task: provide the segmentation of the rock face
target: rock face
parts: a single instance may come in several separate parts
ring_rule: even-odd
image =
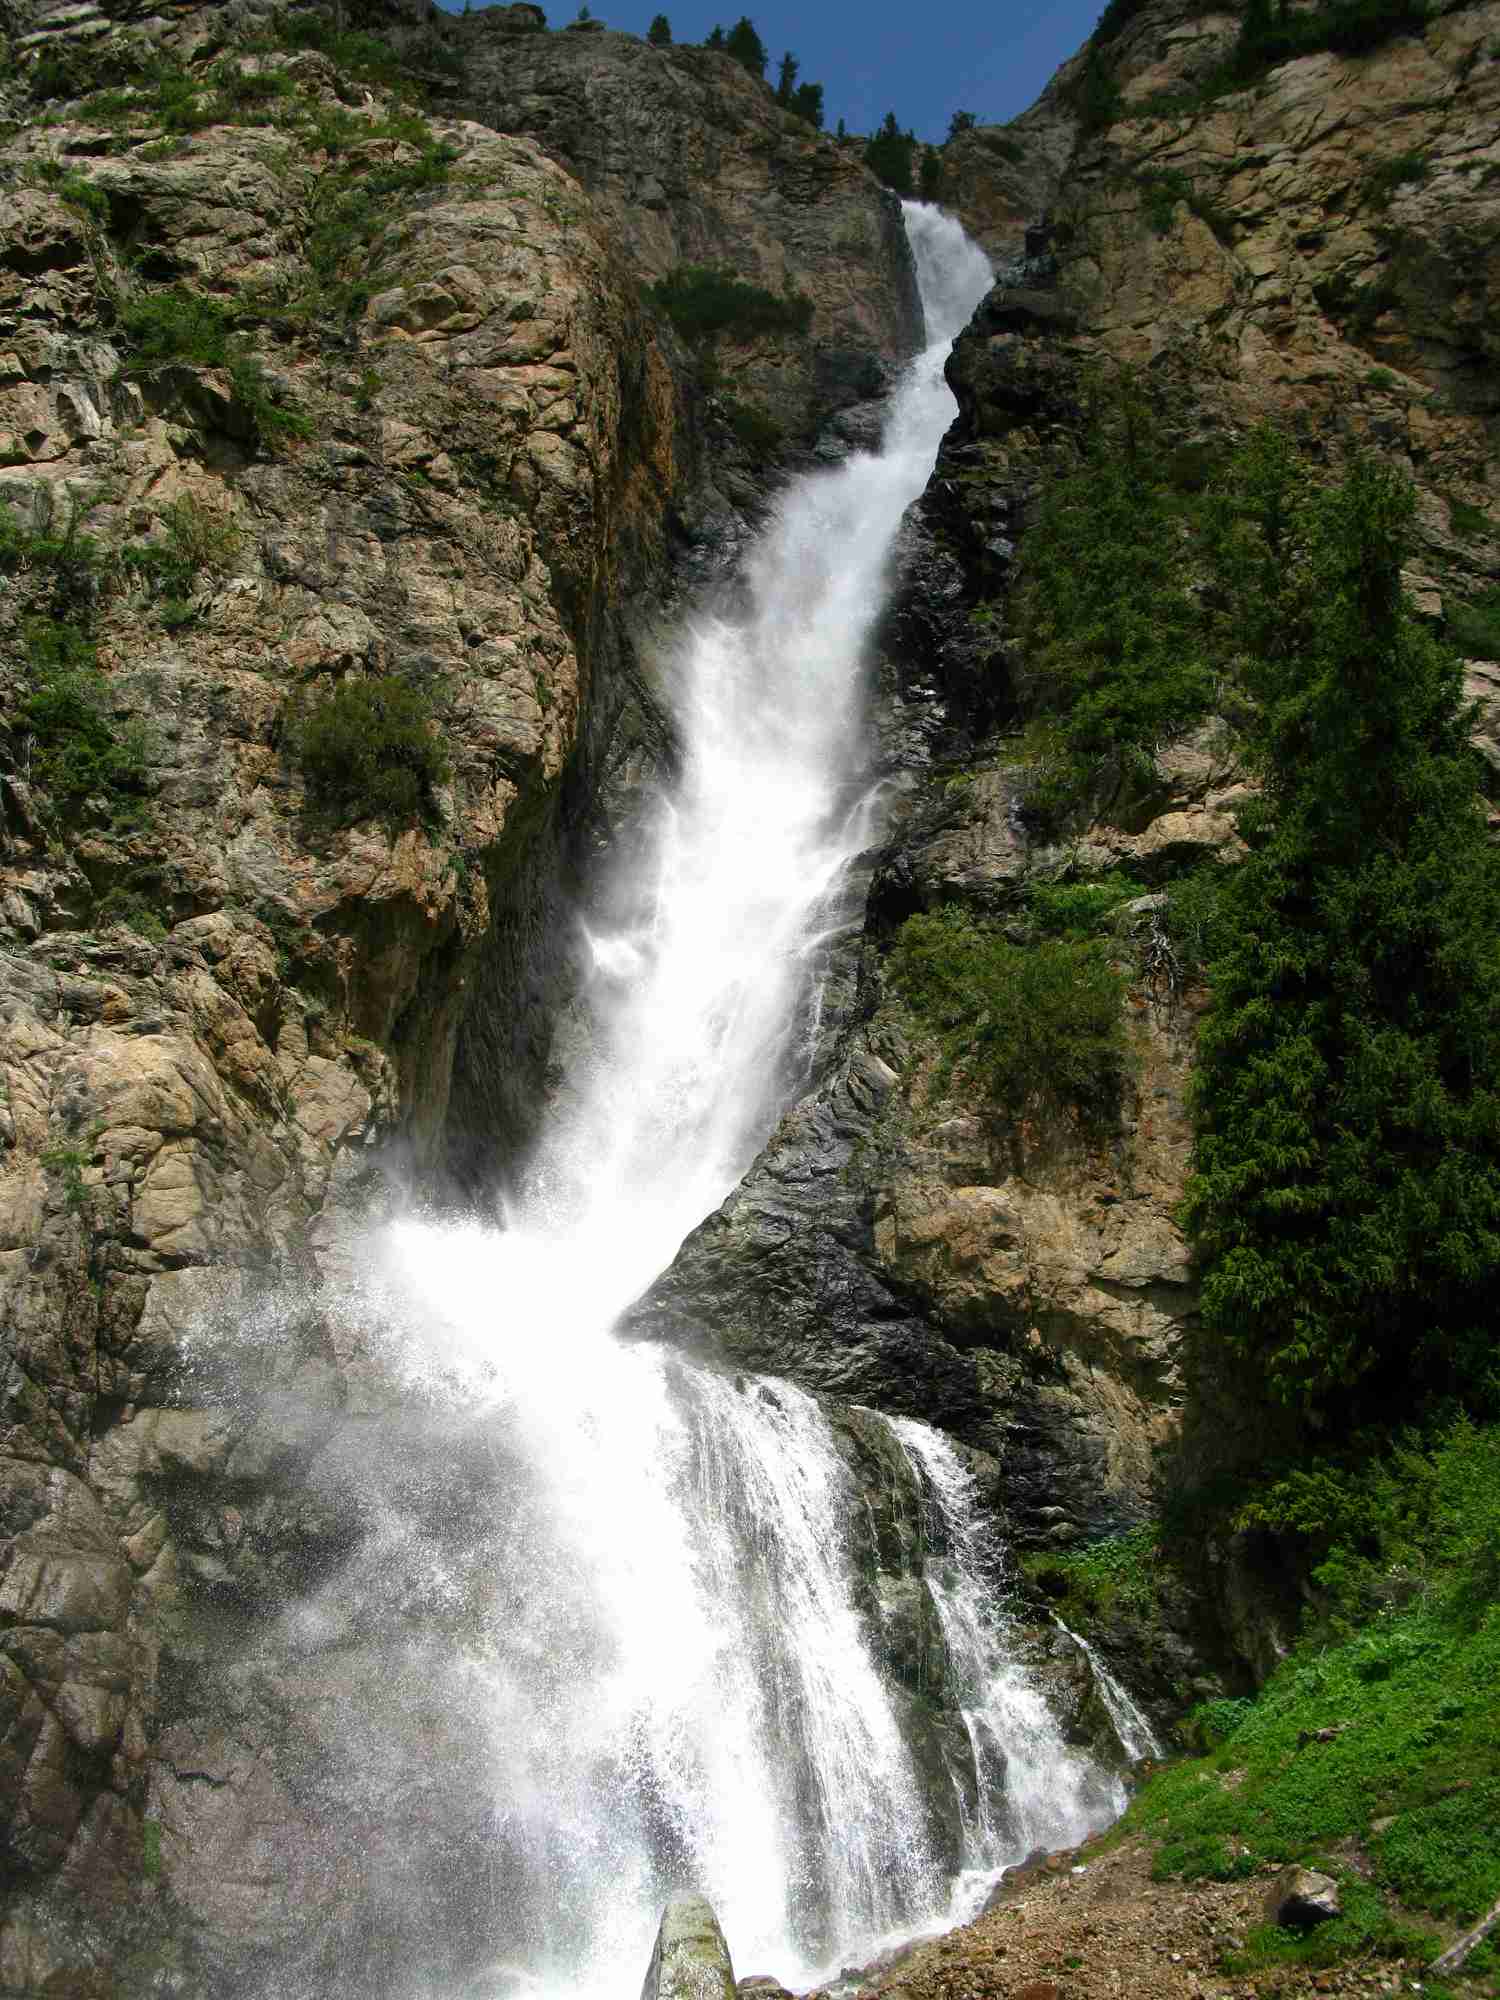
[[[641,1990],[641,2000],[735,2000],[736,1988],[729,1951],[711,1904],[701,1895],[692,1894],[675,1897],[664,1910],[651,1961]]]
[[[21,121],[0,146],[0,563],[0,1321],[6,1332],[0,1391],[0,1985],[13,1992],[138,1993],[175,1979],[270,1993],[364,1965],[375,1984],[463,1976],[490,1875],[485,1786],[451,1674],[465,1597],[436,1620],[399,1548],[438,1508],[460,1570],[503,1492],[460,1435],[402,1436],[403,1476],[382,1443],[393,1395],[370,1356],[371,1328],[328,1314],[319,1289],[348,1275],[347,1224],[406,1185],[487,1180],[537,1116],[574,927],[559,913],[582,860],[628,820],[632,795],[672,747],[653,681],[649,623],[682,558],[704,560],[764,491],[703,400],[675,333],[643,303],[640,284],[666,266],[537,143],[464,116],[420,118],[316,52],[275,47],[262,16],[193,9],[127,29],[103,15],[17,7],[6,20],[25,61],[4,85]],[[747,274],[805,291],[851,361],[829,370],[805,340],[740,355],[816,426],[914,343],[911,278],[892,205],[861,172],[824,169],[764,93],[717,76],[739,138],[695,159],[704,204],[741,215],[732,179],[770,131],[770,177],[713,254],[755,256]],[[329,810],[310,790],[295,748],[299,702],[393,679],[420,692],[448,766],[422,813],[399,823]],[[132,790],[53,794],[39,777],[34,701],[54,630],[76,634],[80,698],[106,735],[139,746]],[[185,132],[148,76],[142,55],[182,67],[199,97]],[[38,50],[73,67],[44,124],[23,94]],[[834,243],[857,220],[871,231],[869,264],[835,297]],[[381,1703],[401,1750],[385,1766],[347,1720]],[[140,328],[202,299],[198,334],[151,349]],[[225,92],[208,69],[241,28],[259,37]],[[417,1862],[394,1829],[413,1814],[429,1827]],[[378,1597],[399,1637],[372,1642],[366,1621]],[[287,1616],[294,1599],[317,1605],[316,1633]],[[207,1328],[236,1350],[223,1375]]]
[[[831,409],[880,393],[890,364],[920,346],[921,310],[898,206],[847,149],[776,106],[769,90],[731,57],[704,48],[651,45],[610,31],[542,33],[526,7],[482,9],[452,23],[463,64],[462,106],[499,130],[527,133],[589,188],[613,238],[647,277],[658,280],[683,265],[717,266],[773,292],[798,291],[812,304],[811,340],[766,336],[724,357],[727,381],[798,431],[805,431]]]

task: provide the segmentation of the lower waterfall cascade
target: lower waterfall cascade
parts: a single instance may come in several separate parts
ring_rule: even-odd
[[[694,1888],[714,1904],[738,1966],[804,1985],[898,1937],[964,1919],[997,1872],[1035,1848],[1072,1844],[1119,1812],[1122,1784],[1064,1737],[1010,1643],[997,1543],[960,1450],[923,1424],[857,1413],[881,1432],[921,1515],[924,1578],[956,1714],[939,1767],[915,1754],[905,1701],[879,1656],[879,1610],[848,1525],[861,1499],[828,1411],[785,1382],[731,1375],[613,1336],[614,1322],[743,1175],[802,1077],[819,950],[842,919],[839,885],[876,825],[865,764],[866,657],[904,511],[923,489],[955,407],[942,363],[993,275],[981,252],[935,207],[904,205],[931,340],[891,397],[882,447],[794,479],[747,557],[732,607],[688,619],[670,665],[682,767],[657,808],[630,927],[590,939],[589,1040],[501,1226],[405,1218],[374,1243],[364,1293],[412,1404],[458,1402],[496,1469],[482,1565],[485,1585],[454,1686],[481,1745],[492,1903],[484,1918],[485,1971],[463,1993],[603,1996],[640,1977],[667,1897]],[[367,1567],[405,1560],[375,1534]],[[296,1614],[313,1638],[323,1613],[313,1601]],[[427,1588],[440,1595],[449,1579],[434,1558]]]

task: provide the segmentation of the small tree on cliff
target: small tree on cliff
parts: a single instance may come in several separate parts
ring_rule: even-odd
[[[729,33],[724,43],[725,51],[757,78],[763,80],[768,60],[767,50],[749,18],[742,16]]]
[[[821,129],[824,115],[824,86],[820,83],[803,83],[798,85],[791,98],[790,107],[793,113],[816,129]]]
[[[725,33],[721,25],[715,24],[705,41],[705,47],[718,51],[723,51],[726,46],[726,38]]]
[[[659,13],[653,17],[647,32],[646,39],[651,46],[662,47],[671,45],[673,37],[669,19],[664,13]]]
[[[865,151],[865,163],[882,183],[904,197],[913,193],[913,156],[916,142],[912,132],[902,133],[897,124],[894,112],[888,112],[881,126],[868,142]]]
[[[1196,1155],[1184,1213],[1203,1271],[1203,1315],[1208,1328],[1255,1361],[1273,1395],[1316,1412],[1356,1389],[1355,1411],[1408,1410],[1421,1394],[1465,1392],[1494,1377],[1493,1308],[1500,1268],[1500,870],[1478,803],[1459,663],[1416,618],[1403,596],[1400,571],[1415,506],[1408,481],[1372,460],[1358,462],[1340,487],[1313,492],[1284,442],[1265,435],[1241,458],[1218,556],[1231,624],[1250,656],[1244,672],[1257,708],[1251,734],[1265,789],[1241,821],[1250,852],[1224,890],[1199,1051]]]
[[[776,97],[778,104],[788,107],[791,105],[800,67],[799,60],[788,50],[783,54],[779,67]]]

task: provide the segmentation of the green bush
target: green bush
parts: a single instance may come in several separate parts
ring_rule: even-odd
[[[957,1079],[1012,1116],[1041,1105],[1076,1109],[1094,1118],[1115,1110],[1128,1062],[1122,1015],[1125,983],[1102,940],[1057,937],[1021,946],[955,908],[910,918],[897,935],[887,963],[892,984],[914,1025],[938,1043],[940,1085]]]
[[[1429,176],[1430,168],[1425,155],[1413,152],[1408,152],[1382,160],[1364,176],[1363,187],[1365,199],[1374,207],[1381,210],[1388,208],[1396,190],[1405,185],[1423,183]]]
[[[139,293],[120,302],[116,313],[120,333],[131,349],[126,362],[127,372],[139,374],[173,363],[219,368],[228,364],[235,313],[221,300],[177,286]]]
[[[1027,885],[1027,915],[1031,925],[1043,936],[1087,936],[1097,934],[1123,905],[1149,893],[1145,884],[1116,870],[1099,876],[1081,880],[1048,882],[1036,879]]]
[[[705,340],[724,332],[734,339],[745,339],[761,333],[806,333],[811,323],[813,308],[810,299],[792,292],[778,294],[735,278],[726,268],[685,265],[648,288],[648,295],[668,316],[676,328],[689,340]]]
[[[86,807],[101,806],[110,823],[139,823],[147,787],[146,738],[141,724],[120,725],[111,712],[108,683],[98,667],[95,647],[84,625],[49,618],[29,620],[23,629],[27,660],[27,683],[16,710],[25,741],[25,762],[30,778],[52,811],[74,821]]]
[[[1453,646],[1466,657],[1500,661],[1500,589],[1494,589],[1469,603],[1445,607],[1445,630]]]
[[[435,789],[448,776],[449,764],[441,742],[433,731],[433,704],[423,691],[390,675],[361,680],[345,680],[332,690],[293,707],[288,734],[289,746],[314,804],[346,822],[377,817],[394,826],[410,823],[432,813]]]

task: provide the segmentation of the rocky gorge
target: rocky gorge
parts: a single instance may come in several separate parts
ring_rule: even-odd
[[[732,570],[786,469],[847,454],[922,333],[899,207],[850,147],[808,129],[730,58],[580,26],[551,32],[534,6],[369,16],[367,37],[295,32],[251,4],[147,15],[10,0],[0,101],[0,500],[5,501],[0,1186],[5,1344],[0,1760],[5,1876],[0,1991],[19,1995],[306,1991],[485,1990],[473,1945],[490,1882],[485,1758],[454,1657],[486,1570],[485,1521],[516,1502],[482,1432],[396,1395],[376,1313],[345,1306],[369,1223],[415,1199],[453,1204],[505,1182],[532,1144],[577,1019],[576,923],[678,748],[663,684],[664,613]],[[1088,114],[1082,54],[1013,127],[960,133],[944,151],[949,199],[1000,275],[948,364],[961,412],[903,535],[901,585],[878,634],[876,732],[885,814],[827,969],[812,1073],[743,1182],[630,1312],[624,1332],[826,1396],[867,1508],[858,1567],[912,1708],[944,1667],[911,1536],[923,1499],[865,1406],[951,1435],[1034,1579],[1024,1641],[1072,1740],[1120,1755],[1087,1663],[1045,1616],[1047,1564],[1141,1528],[1224,1452],[1264,1453],[1278,1428],[1197,1334],[1197,1287],[1177,1216],[1192,1142],[1188,1082],[1201,989],[1154,940],[1154,896],[1198,861],[1231,852],[1250,774],[1213,714],[1057,840],[1028,822],[1016,741],[1030,704],[1024,637],[1008,608],[1040,492],[1071,463],[1101,369],[1134,368],[1185,462],[1270,415],[1322,450],[1364,441],[1404,466],[1419,494],[1415,601],[1435,624],[1493,587],[1500,10],[1478,0],[1360,54],[1303,54],[1241,91],[1205,91],[1238,20],[1151,0],[1110,43],[1111,109]],[[1141,885],[1126,918],[1131,1077],[1108,1131],[1062,1114],[1008,1121],[955,1098],[895,995],[888,949],[907,917],[947,907],[1012,921],[1030,885],[1114,870]],[[1225,1534],[1153,1606],[1092,1634],[1156,1718],[1262,1679],[1292,1640],[1300,1593],[1255,1534]],[[320,792],[305,723],[333,689],[409,685],[444,753],[406,825]],[[793,307],[765,331],[694,346],[659,293],[681,268],[715,266]],[[435,1606],[412,1548],[439,1520],[452,1588]],[[1494,764],[1493,662],[1472,659],[1477,748]],[[375,1689],[395,1728],[358,1740]]]

